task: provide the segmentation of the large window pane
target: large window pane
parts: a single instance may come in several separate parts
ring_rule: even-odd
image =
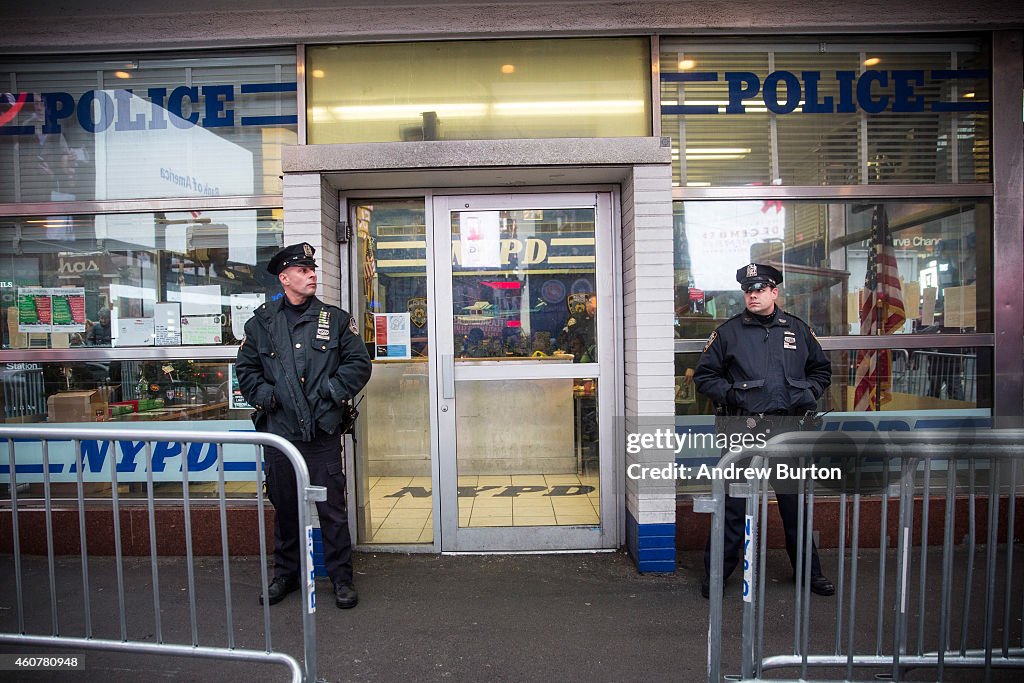
[[[872,410],[903,412],[908,411],[991,408],[993,374],[991,349],[982,348],[938,347],[924,348],[895,348],[883,350],[833,350],[825,352],[832,364],[832,385],[819,402],[819,409],[843,412],[855,411],[857,385],[867,380],[876,381],[883,389],[880,402]],[[708,399],[696,391],[692,382],[692,372],[700,358],[700,353],[676,353],[676,415],[713,415],[713,406]],[[874,375],[869,375],[865,370],[873,360]]]
[[[161,212],[134,214],[82,215],[0,219],[0,338],[3,348],[39,348],[220,345],[238,344],[243,335],[242,328],[255,306],[281,291],[277,279],[265,271],[265,264],[282,243],[281,210],[254,210]]]
[[[457,458],[459,527],[546,526],[597,526],[600,522],[600,495],[598,457],[598,385],[594,378],[476,381],[457,381]],[[521,427],[529,424],[528,434]]]
[[[991,182],[990,81],[988,47],[982,40],[966,37],[954,43],[902,37],[853,41],[848,38],[782,39],[743,44],[692,39],[662,40],[661,71],[662,133],[673,138],[674,184],[691,186],[764,184],[819,185]]]
[[[91,438],[90,429],[99,427],[218,430],[251,430],[250,408],[237,392],[233,363],[223,360],[165,360],[139,361],[104,358],[74,362],[30,362],[4,363],[0,370],[0,424],[39,424],[77,428],[80,440],[51,442],[48,450],[53,498],[74,498],[77,494],[77,461],[80,457],[86,497],[107,497],[112,491],[111,461],[118,462],[118,493],[123,497],[145,498],[148,464],[151,457],[155,498],[181,498],[182,454],[189,456],[189,495],[195,498],[218,496],[219,486],[218,455],[231,464],[224,468],[225,496],[251,499],[256,489],[256,454],[252,446],[214,446],[197,442],[183,444],[172,439],[149,444],[128,439],[109,443]],[[20,440],[14,445],[19,497],[24,500],[44,498],[40,443]],[[11,469],[5,459],[0,465],[0,496],[6,495]]]
[[[676,327],[678,339],[703,339],[720,323],[744,309],[744,299],[735,278],[736,270],[752,261],[772,264],[785,274],[778,305],[807,321],[819,336],[976,332],[991,332],[991,203],[983,200],[958,200],[843,202],[787,201],[694,201],[675,203]],[[879,326],[871,306],[888,274],[900,284],[885,292],[893,309],[898,303],[902,314]]]
[[[933,347],[929,348],[895,348],[883,350],[839,350],[825,351],[832,365],[832,385],[818,403],[819,411],[831,411],[823,417],[823,430],[864,433],[932,429],[965,430],[991,426],[992,390],[995,375],[992,348]],[[676,452],[676,460],[696,473],[701,464],[714,465],[723,454],[715,445],[716,423],[710,399],[695,391],[691,373],[701,353],[676,353],[676,431],[681,437],[681,444]],[[858,388],[865,381],[878,382],[881,400],[869,410],[855,410]],[[711,490],[711,480],[696,475],[676,481],[679,494],[703,493]],[[858,366],[866,368],[871,360],[878,370],[873,376],[858,372]]]
[[[11,84],[11,92],[0,92],[0,113],[6,121],[0,128],[0,202],[25,202],[281,194],[281,148],[297,141],[296,71],[294,50],[248,54],[192,53],[186,56],[123,55],[68,59],[5,60],[0,65],[3,82]]]
[[[650,63],[648,42],[644,39],[559,39],[471,41],[307,47],[308,141],[312,144],[330,143],[529,138],[645,136],[650,134]]]
[[[89,423],[104,422],[119,423],[248,419],[251,409],[236,391],[233,363],[223,360],[162,360],[144,361],[104,358],[73,363],[45,362],[7,363],[0,372],[0,412],[7,423]]]
[[[456,212],[452,213],[453,329],[458,360],[488,358],[526,358],[597,362],[597,284],[595,244],[595,211],[588,208]]]
[[[423,198],[378,200],[351,204],[359,262],[358,303],[353,313],[361,326],[374,366],[360,406],[361,417],[357,424],[359,445],[355,467],[357,536],[360,543],[429,543],[433,540],[428,361],[428,312],[431,306],[426,271],[425,204]],[[375,315],[407,315],[410,333],[410,358],[392,358],[377,353],[374,341]]]

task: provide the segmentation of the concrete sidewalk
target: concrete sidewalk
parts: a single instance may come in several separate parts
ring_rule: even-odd
[[[708,602],[700,597],[701,553],[685,552],[675,575],[640,575],[626,553],[444,556],[360,553],[355,558],[356,584],[362,601],[354,610],[337,610],[326,581],[318,581],[318,677],[327,681],[700,681],[706,678]],[[208,680],[223,683],[286,679],[284,668],[204,660],[82,651],[87,666],[83,672],[0,673],[1,680],[79,680],[83,681]],[[231,558],[232,606],[236,646],[264,649],[263,613],[257,602],[259,570],[253,558]],[[226,646],[223,568],[218,557],[195,560],[199,643]],[[769,555],[766,640],[773,652],[786,653],[792,648],[792,578],[784,552],[774,551]],[[184,558],[159,559],[162,628],[165,642],[192,643]],[[126,611],[130,640],[155,638],[149,558],[125,559]],[[91,559],[89,566],[94,637],[120,638],[114,558]],[[24,557],[23,567],[27,633],[49,633],[51,620],[46,557]],[[81,568],[78,557],[61,557],[57,567],[60,631],[67,636],[84,634]],[[271,609],[273,648],[302,659],[301,596],[296,592]],[[723,673],[738,672],[740,603],[737,576],[727,585]],[[12,557],[0,555],[0,631],[18,631]],[[812,641],[830,642],[835,616],[835,599],[813,596]],[[876,592],[865,582],[858,598],[858,614],[863,614],[864,637],[858,637],[858,651],[872,651]],[[934,670],[909,672],[907,680],[934,680]],[[953,672],[946,680],[975,680],[978,672]],[[871,557],[862,561],[864,582],[871,576]],[[834,553],[822,551],[825,566],[834,566]],[[858,676],[869,681],[876,672],[858,671]]]
[[[520,680],[698,680],[705,674],[706,610],[694,573],[642,576],[624,552],[592,554],[448,556],[356,553],[355,568],[360,605],[352,611],[335,608],[328,581],[317,581],[318,676],[326,681]],[[237,681],[284,680],[284,669],[168,657],[134,656],[85,651],[86,669],[81,672],[20,675],[17,680],[139,681],[152,679]],[[231,559],[232,604],[237,646],[263,648],[263,614],[257,602],[259,574],[255,559]],[[200,644],[225,646],[223,571],[219,558],[198,558],[195,565]],[[192,643],[183,558],[161,558],[160,567],[162,629],[167,642]],[[94,636],[120,638],[114,558],[95,558],[89,564]],[[148,557],[125,560],[130,638],[153,639],[153,607]],[[49,633],[50,615],[46,558],[28,557],[23,558],[28,633]],[[62,556],[58,569],[60,631],[68,636],[83,634],[80,559]],[[273,648],[302,659],[300,592],[271,607]],[[0,571],[0,631],[17,631],[12,560],[7,555]]]

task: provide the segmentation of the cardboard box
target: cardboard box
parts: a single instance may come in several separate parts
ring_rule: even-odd
[[[120,385],[103,385],[96,388],[100,395],[101,400],[109,404],[114,403],[116,398],[116,395],[120,388]]]
[[[52,423],[57,422],[84,422],[105,421],[108,414],[108,405],[102,398],[100,393],[95,390],[61,392],[50,396],[48,400],[48,421]]]

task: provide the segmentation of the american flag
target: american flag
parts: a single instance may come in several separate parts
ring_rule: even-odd
[[[871,246],[868,257],[864,291],[860,308],[861,335],[890,335],[900,329],[906,319],[905,311],[892,238],[884,205],[878,203],[873,210],[871,230]],[[857,356],[854,409],[858,411],[880,410],[882,405],[891,400],[891,352],[887,350],[860,350]]]

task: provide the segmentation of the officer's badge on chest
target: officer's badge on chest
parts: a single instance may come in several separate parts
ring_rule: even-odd
[[[795,350],[797,349],[796,336],[795,332],[786,330],[784,333],[783,339],[784,349],[788,350],[790,349]]]
[[[316,340],[327,341],[330,339],[330,312],[326,310],[321,310],[318,315]]]

